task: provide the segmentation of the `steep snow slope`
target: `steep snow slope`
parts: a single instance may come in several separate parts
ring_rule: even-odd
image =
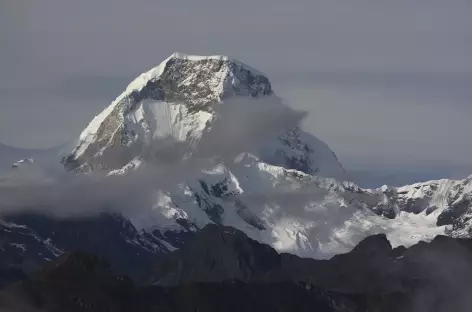
[[[277,101],[269,81],[263,74],[240,62],[223,56],[191,56],[175,53],[159,65],[136,78],[112,104],[94,118],[82,133],[76,148],[62,161],[66,168],[77,171],[112,170],[120,169],[137,157],[151,162],[156,160],[155,141],[166,139],[188,143],[182,152],[186,157],[193,152],[198,143],[207,133],[217,118],[214,105],[222,104],[231,99],[270,97]],[[342,176],[345,172],[336,157],[326,144],[297,128],[293,128],[280,136],[276,135],[270,140],[260,146],[260,150],[254,152],[266,162],[325,176]]]
[[[437,225],[440,226],[448,225],[446,234],[456,237],[470,237],[472,229],[472,176],[462,180],[451,180],[445,179],[425,182],[397,188],[395,193],[398,203],[402,210],[414,213],[424,213],[427,215],[437,215]]]

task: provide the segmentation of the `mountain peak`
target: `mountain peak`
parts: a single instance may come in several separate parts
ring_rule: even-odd
[[[254,68],[238,60],[230,58],[230,57],[222,55],[200,56],[202,55],[192,55],[184,53],[179,52],[175,52],[167,59],[172,59],[172,58],[176,59],[196,61],[209,60],[216,60],[220,61],[229,62],[244,68],[249,71],[253,73],[255,75],[261,76],[265,76],[265,74]]]
[[[202,56],[174,53],[161,63],[142,74],[130,83],[124,92],[120,95],[103,111],[93,119],[82,133],[76,146],[62,161],[66,169],[81,172],[85,171],[104,170],[110,171],[121,169],[138,157],[146,161],[154,161],[158,158],[156,149],[162,150],[161,141],[170,139],[182,145],[184,155],[191,154],[191,150],[209,130],[217,117],[213,106],[235,97],[260,98],[274,95],[269,79],[260,72],[241,62],[222,55]],[[273,140],[254,153],[263,161],[312,174],[336,176],[344,172],[335,155],[324,143],[298,129],[292,129],[283,136],[274,135]],[[172,152],[176,144],[170,144],[166,152]]]
[[[272,93],[271,87],[269,82],[265,75],[259,71],[241,62],[222,55],[201,56],[175,52],[157,66],[152,68],[139,76],[129,84],[125,92],[116,99],[119,100],[134,92],[139,92],[146,88],[150,82],[158,80],[171,80],[177,87],[177,92],[184,91],[185,86],[191,86],[196,83],[195,87],[206,88],[206,93],[211,93],[212,97],[220,100],[231,95],[268,95]],[[211,79],[204,82],[201,78]],[[200,94],[194,94],[198,97]]]
[[[156,139],[170,136],[177,141],[198,141],[213,119],[212,105],[234,96],[243,96],[256,97],[274,94],[268,78],[252,68],[240,62],[224,56],[199,56],[174,53],[157,66],[142,74],[130,83],[124,92],[103,111],[95,117],[81,134],[77,146],[62,162],[69,170],[119,169],[141,153],[145,145]]]

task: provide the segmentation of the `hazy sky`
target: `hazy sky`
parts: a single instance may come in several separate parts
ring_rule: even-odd
[[[44,147],[59,144],[74,138],[92,117],[112,101],[135,76],[177,51],[196,54],[226,54],[258,68],[269,76],[277,93],[295,107],[309,110],[310,115],[304,126],[332,147],[346,167],[366,171],[365,175],[388,174],[399,170],[414,177],[460,174],[464,175],[472,171],[471,143],[472,121],[472,1],[468,0],[292,0],[191,0],[80,0],[0,0],[0,141],[11,145],[27,147]]]

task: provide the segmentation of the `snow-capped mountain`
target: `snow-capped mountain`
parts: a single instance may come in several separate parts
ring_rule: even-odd
[[[121,216],[92,218],[81,223],[55,221],[45,228],[45,220],[17,218],[10,220],[11,224],[19,224],[38,234],[38,239],[61,251],[79,246],[113,259],[121,268],[134,261],[137,254],[147,255],[176,249],[197,231],[210,223],[231,226],[243,231],[251,238],[270,245],[280,252],[290,252],[304,257],[327,258],[350,250],[365,237],[372,234],[385,233],[393,246],[414,244],[421,240],[429,240],[438,235],[468,236],[471,216],[472,178],[459,181],[444,180],[421,183],[398,188],[386,186],[378,189],[363,189],[351,182],[344,181],[344,170],[335,155],[325,143],[289,123],[282,132],[269,135],[273,129],[258,110],[248,109],[263,104],[265,115],[282,103],[275,94],[267,77],[243,63],[221,56],[192,56],[175,53],[158,66],[137,77],[116,100],[90,122],[71,151],[62,161],[65,168],[75,172],[105,172],[109,182],[133,176],[133,199],[141,196],[145,189],[151,192],[136,202],[126,201],[130,207],[121,212]],[[122,188],[108,199],[107,205],[123,206]],[[102,239],[99,245],[89,244],[96,232]],[[165,173],[153,171],[159,165],[166,167]],[[128,257],[116,257],[116,253],[129,253]],[[114,246],[109,251],[102,246]],[[222,114],[222,107],[230,115]],[[271,123],[278,125],[278,118]],[[255,126],[258,131],[249,131]]]
[[[188,145],[183,153],[188,155],[209,130],[217,118],[214,107],[234,98],[249,98],[272,97],[276,99],[268,78],[258,71],[238,61],[222,56],[192,56],[175,53],[160,64],[136,78],[110,106],[93,119],[80,136],[77,146],[63,161],[67,169],[80,171],[99,170],[118,170],[131,162],[135,163],[136,157],[152,160],[155,156],[155,140],[170,138],[178,142],[184,142]],[[285,133],[270,140],[256,151],[252,151],[266,162],[312,174],[327,176],[342,176],[344,171],[336,157],[326,144],[297,128],[292,128]],[[227,105],[235,105],[238,103],[227,103]]]
[[[386,233],[394,245],[410,245],[424,239],[428,240],[439,234],[464,235],[464,227],[458,228],[458,224],[464,225],[468,221],[456,214],[468,199],[468,181],[435,181],[398,188],[363,189],[350,182],[342,182],[344,170],[334,154],[326,144],[297,128],[286,129],[285,133],[261,143],[259,150],[241,150],[240,155],[222,163],[214,160],[197,175],[174,187],[156,189],[155,202],[151,209],[127,216],[138,229],[162,237],[167,234],[192,231],[212,222],[239,228],[255,239],[270,244],[280,251],[286,251],[305,256],[323,258],[347,251],[369,234]],[[256,70],[242,63],[223,56],[192,56],[175,53],[159,65],[136,78],[114,102],[94,119],[82,133],[77,145],[63,163],[67,169],[79,171],[108,171],[111,176],[137,171],[160,160],[155,158],[157,140],[170,137],[174,142],[188,142],[182,154],[188,158],[209,135],[219,116],[217,112],[218,105],[238,105],[231,98],[276,98],[268,78]]]

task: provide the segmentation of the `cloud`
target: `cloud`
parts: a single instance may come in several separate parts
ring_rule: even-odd
[[[157,161],[128,175],[107,177],[105,172],[98,172],[82,175],[76,175],[64,172],[60,174],[45,171],[35,163],[8,172],[0,177],[0,213],[6,214],[28,212],[34,212],[61,217],[77,217],[104,212],[118,212],[126,214],[139,214],[141,209],[150,210],[154,204],[156,190],[167,190],[185,181],[197,179],[203,170],[212,168],[222,161],[232,161],[239,153],[255,150],[268,139],[273,139],[288,129],[299,125],[306,113],[293,110],[275,96],[257,99],[239,97],[215,106],[215,113],[218,117],[210,130],[199,143],[195,152],[190,159],[183,158],[186,152],[194,148],[191,142],[179,142],[169,138],[156,139],[152,143],[153,155]]]
[[[472,129],[469,119],[472,113],[470,106],[472,95],[470,88],[466,87],[472,80],[470,75],[457,74],[405,73],[401,74],[377,73],[306,73],[297,79],[292,76],[275,83],[275,87],[296,108],[306,110],[310,112],[304,123],[304,128],[329,144],[339,157],[345,168],[354,170],[371,171],[372,175],[383,173],[393,175],[404,175],[399,180],[410,183],[416,179],[433,176],[437,178],[454,177],[459,173],[464,176],[472,171],[472,163],[468,156],[472,151],[469,144],[467,135]],[[379,177],[372,180],[377,185],[389,182]]]
[[[230,159],[242,151],[255,151],[265,142],[283,134],[287,129],[298,127],[306,116],[306,112],[295,110],[286,104],[279,98],[275,96],[254,99],[238,97],[224,101],[224,103],[215,107],[215,111],[218,117],[212,125],[210,133],[204,136],[202,141],[199,144],[197,153],[198,157],[210,156],[212,154],[217,154]]]
[[[159,189],[166,189],[194,176],[198,163],[179,163],[179,165],[151,166],[127,176],[119,176],[107,177],[103,174],[97,173],[89,175],[82,175],[76,176],[71,174],[60,177],[45,177],[37,173],[24,175],[20,177],[16,176],[4,177],[0,184],[0,212],[7,215],[28,212],[33,212],[62,218],[67,217],[80,217],[99,214],[103,212],[116,212],[125,214],[134,210],[136,212],[151,208],[153,204],[153,193]]]

